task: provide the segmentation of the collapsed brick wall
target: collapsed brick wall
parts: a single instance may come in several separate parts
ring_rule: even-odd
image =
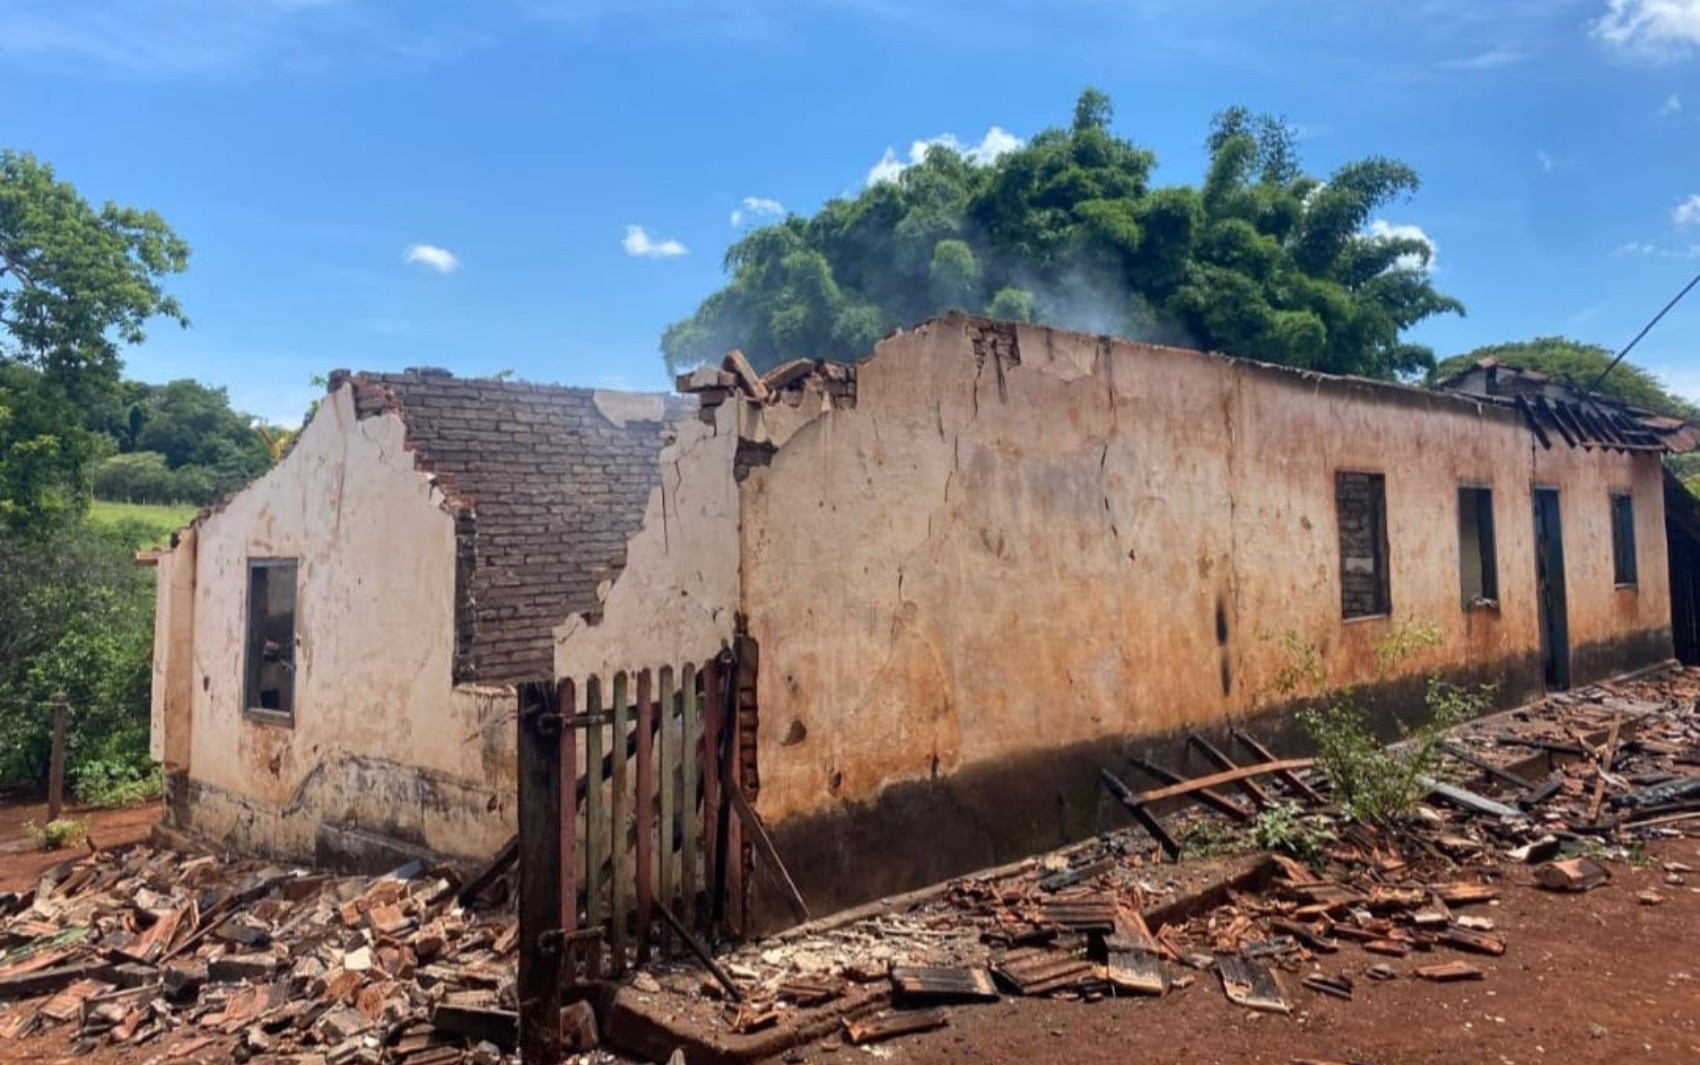
[[[618,426],[597,408],[594,390],[454,377],[441,371],[411,371],[398,374],[362,374],[357,380],[357,413],[362,417],[393,410],[402,416],[420,468],[433,473],[456,509],[456,682],[502,683],[553,676],[553,628],[571,614],[598,614],[597,585],[614,577],[624,565],[626,541],[640,527],[650,491],[659,481],[658,459],[666,427],[688,407],[669,396],[663,420],[632,420]]]
[[[1348,618],[1390,613],[1386,535],[1385,480],[1381,474],[1338,472],[1336,476],[1336,498],[1341,559],[1342,615]]]

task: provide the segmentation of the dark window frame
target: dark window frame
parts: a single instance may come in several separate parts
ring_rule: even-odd
[[[1463,609],[1498,609],[1500,598],[1497,567],[1497,544],[1494,514],[1493,488],[1491,484],[1465,483],[1458,487],[1460,570],[1460,592]],[[1464,556],[1467,530],[1473,522],[1475,529],[1480,575],[1480,587],[1477,595],[1472,595],[1467,579],[1467,562]]]
[[[1392,612],[1386,474],[1378,471],[1341,469],[1335,472],[1335,497],[1342,620],[1351,621],[1389,617]],[[1349,556],[1344,519],[1342,493],[1355,479],[1363,479],[1370,494],[1369,518],[1370,524],[1371,569],[1374,579],[1372,610],[1354,609],[1351,601],[1353,593],[1347,586],[1348,571],[1360,560],[1360,556]]]
[[[1618,588],[1633,588],[1638,586],[1638,563],[1634,523],[1633,493],[1629,492],[1614,492],[1610,493],[1610,515],[1612,535],[1613,569],[1614,586]]]
[[[289,557],[252,557],[247,560],[244,611],[244,641],[242,709],[245,716],[264,723],[293,726],[295,720],[297,688],[296,651],[298,646],[299,578],[299,560]],[[265,619],[255,612],[260,605],[257,599],[263,595],[269,600],[272,581],[287,579],[291,587],[288,612],[287,639],[268,638]],[[272,686],[266,685],[265,666],[275,663],[283,668],[283,681]],[[267,656],[267,643],[276,649]],[[269,692],[274,705],[267,706]]]

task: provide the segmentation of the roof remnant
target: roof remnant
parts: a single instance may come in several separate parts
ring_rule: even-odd
[[[1518,411],[1542,445],[1549,450],[1557,439],[1572,447],[1629,452],[1682,453],[1700,448],[1700,430],[1686,421],[1634,405],[1590,396],[1560,378],[1486,357],[1436,386],[1441,390],[1465,394]]]

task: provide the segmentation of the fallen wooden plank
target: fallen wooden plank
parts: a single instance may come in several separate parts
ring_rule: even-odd
[[[1521,818],[1525,815],[1517,809],[1476,794],[1465,789],[1428,777],[1422,777],[1421,782],[1433,797],[1480,815],[1498,818]]]
[[[1219,785],[1282,771],[1293,771],[1308,768],[1314,764],[1314,758],[1298,758],[1245,766],[1201,777],[1134,795],[1133,800],[1142,806],[1178,797],[1190,795]]]
[[[1483,979],[1483,972],[1474,966],[1462,961],[1453,961],[1416,967],[1414,971],[1418,977],[1435,982],[1450,982]]]
[[[743,992],[697,937],[665,905],[656,909],[673,930],[697,957],[726,991],[733,1002],[742,1002],[744,997]]]
[[[1490,777],[1525,792],[1532,790],[1535,786],[1532,782],[1514,772],[1476,755],[1453,743],[1442,743],[1441,748],[1446,755],[1482,771]]]
[[[1252,821],[1255,812],[1247,809],[1210,787],[1206,786],[1194,790],[1193,795],[1197,800],[1242,823]],[[1138,757],[1130,757],[1129,763],[1170,786],[1180,786],[1190,783],[1190,779],[1160,765]]]
[[[948,1022],[947,1016],[941,1008],[915,1011],[887,1011],[862,1020],[845,1020],[844,1025],[846,1038],[853,1045],[865,1045],[904,1035],[928,1031],[945,1026]]]
[[[501,848],[483,868],[458,894],[457,901],[464,907],[470,907],[479,895],[518,861],[519,853],[519,836],[516,834]],[[433,903],[440,900],[432,899]]]
[[[1179,860],[1181,846],[1155,816],[1136,800],[1131,790],[1118,778],[1107,770],[1100,770],[1100,780],[1118,801],[1160,845],[1171,861]]]
[[[1306,801],[1316,805],[1325,805],[1325,799],[1292,770],[1276,769],[1273,774]],[[1277,761],[1273,752],[1249,733],[1234,727],[1229,734],[1265,763],[1273,763]]]
[[[40,996],[57,992],[82,980],[103,980],[110,977],[114,967],[104,962],[85,962],[44,969],[12,976],[0,981],[0,1002]]]
[[[1621,716],[1614,716],[1606,743],[1602,750],[1596,770],[1594,785],[1586,813],[1586,820],[1590,823],[1597,823],[1604,797],[1607,775],[1611,770],[1616,757],[1621,725]]]
[[[1353,997],[1353,984],[1349,976],[1342,974],[1338,976],[1331,976],[1318,972],[1313,972],[1306,975],[1302,982],[1305,987],[1322,994],[1350,1001]]]
[[[1232,761],[1230,757],[1198,733],[1188,735],[1188,742],[1220,770],[1230,770],[1239,768],[1238,764]],[[1235,786],[1260,809],[1268,807],[1272,801],[1269,795],[1253,780],[1248,778],[1235,782]]]
[[[780,857],[765,825],[750,805],[741,788],[730,788],[729,793],[732,805],[761,855],[761,867],[770,874],[771,879],[780,890],[793,916],[800,922],[811,920],[810,912],[801,893]]]

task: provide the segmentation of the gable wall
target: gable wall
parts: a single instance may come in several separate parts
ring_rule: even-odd
[[[500,845],[513,828],[512,694],[505,689],[456,688],[452,677],[455,559],[454,523],[441,492],[415,468],[400,419],[393,415],[357,419],[349,387],[329,395],[283,462],[202,522],[196,531],[191,728],[185,808],[196,832],[246,850],[306,859],[323,850],[323,827],[364,829],[449,854],[486,855]],[[285,556],[298,559],[297,681],[293,724],[264,721],[244,712],[243,665],[248,559]]]

